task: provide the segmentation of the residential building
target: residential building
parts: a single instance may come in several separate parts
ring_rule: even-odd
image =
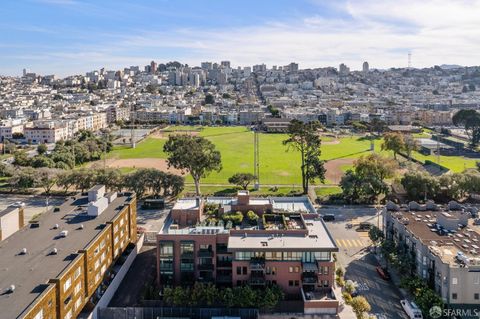
[[[400,207],[390,202],[386,206],[383,213],[386,238],[392,240],[399,245],[403,245],[414,258],[414,273],[425,280],[442,298],[447,305],[457,307],[468,305],[480,304],[480,220],[475,220],[472,216],[476,215],[476,209],[462,206],[455,202],[451,202],[446,206],[440,206],[430,202],[424,205],[420,205],[415,202],[411,202],[407,205]]]
[[[22,204],[17,206],[9,206],[4,210],[0,212],[0,241],[3,241],[24,226],[24,208]]]
[[[259,198],[250,197],[249,191],[239,191],[237,197],[188,198],[179,199],[172,209],[163,228],[157,235],[157,262],[158,282],[161,287],[176,285],[191,285],[195,282],[213,283],[223,287],[231,287],[247,285],[260,289],[268,285],[278,285],[289,298],[303,299],[305,313],[337,313],[339,303],[333,292],[335,265],[332,255],[338,249],[322,219],[317,213],[307,197]],[[245,217],[242,223],[234,226],[232,222],[221,220],[224,214],[239,212],[245,215],[250,211],[256,213],[259,219],[249,220]],[[216,207],[220,221],[209,219],[209,213],[206,207]]]
[[[137,243],[136,220],[136,198],[134,193],[105,193],[105,185],[92,188],[85,196],[80,194],[69,198],[61,205],[45,213],[4,240],[0,248],[0,286],[2,290],[0,300],[1,318],[37,319],[41,318],[64,319],[76,318],[87,304],[91,308],[105,290],[114,274],[112,267],[129,245]]]

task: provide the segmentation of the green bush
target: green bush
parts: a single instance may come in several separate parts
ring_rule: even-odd
[[[253,225],[257,225],[258,220],[259,216],[254,212],[250,210],[250,211],[247,212],[247,217],[249,224]]]
[[[234,224],[232,225],[239,225],[242,223],[243,219],[244,216],[243,216],[242,212],[238,211],[234,213],[233,212],[224,214],[222,216],[223,221],[226,222],[230,221]]]

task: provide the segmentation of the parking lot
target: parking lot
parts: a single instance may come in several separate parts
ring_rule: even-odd
[[[0,194],[0,212],[6,208],[10,205],[18,203],[25,203],[24,211],[25,223],[32,219],[33,216],[43,213],[47,210],[47,197],[43,196],[33,195],[27,195],[5,194]],[[64,202],[64,197],[48,197],[48,208],[52,209],[51,208]]]
[[[364,296],[369,302],[372,308],[371,313],[378,318],[386,319],[407,318],[407,317],[400,305],[401,295],[397,287],[390,281],[385,280],[380,277],[376,270],[378,263],[374,253],[372,252],[371,243],[367,231],[357,231],[358,225],[363,222],[367,222],[376,225],[382,225],[382,219],[375,207],[330,206],[332,207],[322,207],[319,211],[322,215],[331,214],[335,216],[335,220],[326,222],[327,227],[335,240],[339,250],[337,255],[338,263],[341,267],[345,269],[345,279],[354,281],[358,284],[357,289],[358,294]]]

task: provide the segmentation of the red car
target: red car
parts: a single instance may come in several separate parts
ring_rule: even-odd
[[[377,272],[382,279],[386,280],[390,280],[390,275],[387,270],[388,269],[383,268],[379,266],[377,266],[376,269]]]

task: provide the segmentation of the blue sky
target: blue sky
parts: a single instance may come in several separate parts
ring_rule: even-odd
[[[373,68],[406,67],[408,52],[412,52],[413,66],[420,67],[442,64],[478,65],[480,53],[480,0],[421,1],[401,0],[344,0],[332,1],[310,0],[140,0],[135,1],[107,0],[1,0],[0,5],[0,74],[19,75],[23,67],[41,74],[56,74],[63,76],[82,73],[102,67],[117,69],[130,65],[144,65],[153,59],[160,62],[176,60],[196,66],[202,61],[230,60],[234,66],[262,63],[284,65],[295,60],[302,67],[337,66],[342,61],[353,69],[360,69],[363,61],[368,61]]]

